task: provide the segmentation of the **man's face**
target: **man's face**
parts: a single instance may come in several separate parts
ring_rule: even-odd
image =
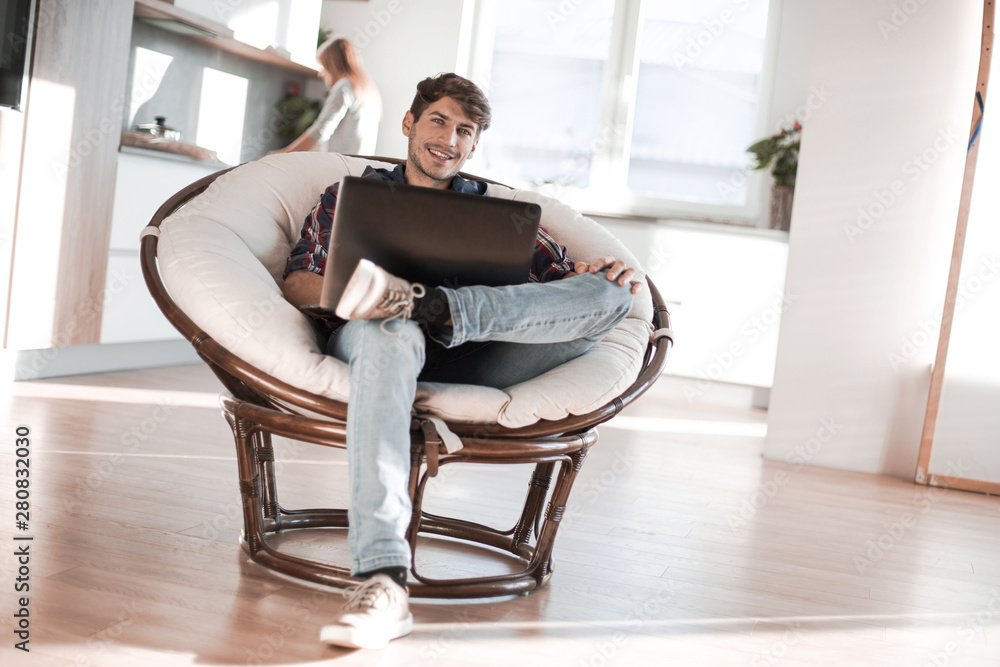
[[[408,137],[408,156],[405,177],[408,184],[447,189],[467,159],[473,155],[478,141],[476,124],[465,115],[457,102],[448,96],[431,104],[416,121],[411,112],[407,111],[402,124],[403,134]]]

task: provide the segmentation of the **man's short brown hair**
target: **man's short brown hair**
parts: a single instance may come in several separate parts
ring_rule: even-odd
[[[491,125],[491,107],[483,91],[474,83],[453,73],[446,73],[433,77],[428,77],[419,83],[410,110],[415,120],[419,119],[422,114],[430,105],[444,97],[452,98],[458,103],[465,115],[477,125],[477,136]]]

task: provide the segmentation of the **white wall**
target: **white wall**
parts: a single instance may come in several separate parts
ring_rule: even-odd
[[[771,89],[768,129],[773,132],[791,124],[792,120],[799,120],[804,126],[809,124],[818,104],[809,105],[809,67],[815,23],[815,10],[816,0],[772,0],[772,10],[779,12],[778,21],[769,25],[776,25],[778,35],[775,72]]]
[[[359,48],[367,68],[379,90],[383,101],[383,115],[376,150],[377,155],[406,158],[406,141],[401,132],[401,122],[412,101],[417,83],[424,78],[446,72],[455,72],[463,76],[467,75],[469,42],[471,33],[474,5],[473,0],[436,0],[432,3],[421,3],[416,0],[372,0],[365,2],[350,0],[325,0],[321,18],[322,27],[332,30],[334,35],[348,38]]]
[[[784,281],[787,247],[785,234],[775,231],[678,221],[665,221],[654,225],[646,221],[599,218],[599,222],[620,240],[636,257],[660,292],[669,309],[676,346],[664,373],[685,378],[678,386],[682,397],[691,405],[716,400],[726,384],[768,389],[772,384],[780,316],[784,309],[795,303],[795,298],[785,293]],[[748,401],[757,398],[758,392],[744,391]]]
[[[790,238],[786,289],[801,298],[783,314],[764,456],[781,459],[793,456],[812,464],[908,477],[913,476],[937,331],[932,331],[924,345],[896,365],[890,356],[942,307],[970,122],[981,29],[982,3],[900,3],[889,0],[845,0],[835,3],[816,3],[808,84],[828,98],[813,112],[804,132]]]

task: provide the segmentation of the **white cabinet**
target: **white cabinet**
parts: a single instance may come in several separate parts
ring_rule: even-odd
[[[601,219],[601,223],[620,239],[636,256],[661,293],[671,313],[675,344],[665,373],[691,379],[682,386],[685,397],[694,400],[709,393],[717,382],[762,387],[772,387],[781,314],[804,296],[785,291],[785,276],[788,250],[787,235],[779,232],[697,223],[671,222],[656,224]]]
[[[149,294],[139,267],[139,234],[162,203],[185,186],[219,169],[218,165],[204,164],[153,154],[122,152],[119,156],[103,307],[100,343],[114,343],[177,339],[181,336],[161,313]]]

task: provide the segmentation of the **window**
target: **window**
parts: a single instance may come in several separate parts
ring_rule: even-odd
[[[479,48],[489,61],[487,84],[495,121],[480,149],[491,177],[523,187],[531,187],[596,213],[751,220],[757,212],[756,180],[746,176],[751,161],[745,149],[766,131],[761,96],[765,67],[769,0],[705,0],[696,3],[678,0],[505,0],[500,8],[484,2]]]
[[[242,149],[245,115],[249,83],[248,79],[211,68],[205,67],[202,74],[202,81],[196,143],[200,146],[215,151],[219,160],[225,163],[236,165],[242,161]]]

